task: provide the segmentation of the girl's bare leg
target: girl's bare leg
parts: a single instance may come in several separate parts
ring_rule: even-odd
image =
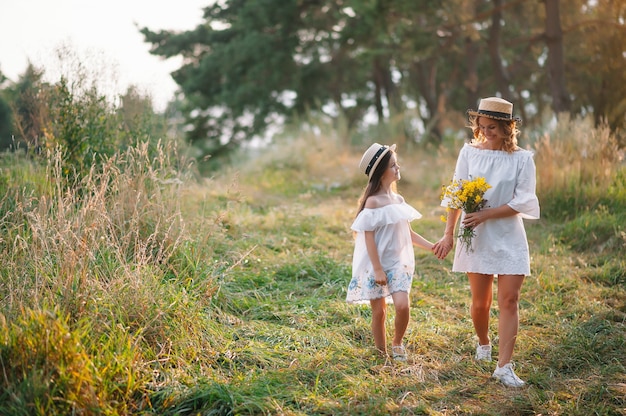
[[[386,354],[387,349],[386,346],[386,329],[385,325],[386,317],[386,306],[385,297],[380,299],[370,300],[372,311],[372,321],[371,326],[376,348],[382,354]]]
[[[394,346],[402,345],[405,333],[410,319],[409,300],[408,292],[397,292],[391,295],[394,301],[395,313],[395,318],[394,323],[395,329],[392,344]]]

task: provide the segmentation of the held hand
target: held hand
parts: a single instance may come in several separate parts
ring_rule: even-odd
[[[386,285],[387,283],[387,276],[385,272],[381,270],[377,270],[379,271],[375,271],[375,280],[376,284],[381,285]]]
[[[435,243],[432,250],[436,257],[441,260],[446,257],[453,247],[453,235],[445,235],[436,243]]]

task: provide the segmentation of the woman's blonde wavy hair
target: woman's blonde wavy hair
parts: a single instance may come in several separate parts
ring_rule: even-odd
[[[521,131],[518,129],[516,120],[503,120],[493,119],[486,117],[498,123],[502,129],[506,136],[503,143],[502,150],[511,153],[518,149],[518,145],[517,138]],[[469,116],[469,124],[467,127],[471,129],[473,133],[473,138],[470,142],[474,144],[485,142],[487,140],[482,133],[478,124],[478,119],[482,116]]]

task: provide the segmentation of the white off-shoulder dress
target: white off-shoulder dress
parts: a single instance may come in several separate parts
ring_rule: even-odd
[[[479,177],[484,177],[491,188],[487,190],[484,196],[487,201],[487,207],[496,207],[506,204],[519,213],[510,217],[488,220],[476,227],[471,246],[474,251],[468,251],[464,245],[457,241],[453,266],[453,272],[469,272],[487,274],[511,274],[530,275],[530,254],[523,219],[539,219],[540,209],[536,191],[536,170],[532,152],[521,149],[511,153],[501,151],[480,149],[466,143],[459,154],[453,179],[461,179],[470,180]],[[445,198],[440,205],[447,206],[449,202]],[[461,223],[465,214],[461,214]]]
[[[373,299],[385,298],[387,303],[394,303],[390,295],[396,292],[410,292],[415,266],[415,259],[410,230],[410,221],[421,218],[422,214],[402,200],[402,203],[396,203],[373,209],[365,208],[357,216],[351,227],[357,233],[355,243],[352,266],[352,278],[348,286],[346,301],[350,303],[364,304]],[[372,264],[365,243],[365,231],[373,231],[380,261],[388,279],[387,285],[376,285]]]

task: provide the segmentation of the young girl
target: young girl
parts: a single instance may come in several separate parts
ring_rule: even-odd
[[[349,285],[346,300],[350,303],[370,303],[372,310],[372,330],[376,348],[383,356],[387,355],[386,332],[386,303],[393,303],[395,307],[395,331],[392,343],[392,356],[395,360],[406,361],[407,356],[403,341],[409,320],[409,296],[415,265],[413,244],[428,250],[434,245],[412,230],[410,226],[410,221],[421,218],[421,214],[405,202],[403,197],[396,192],[396,183],[400,178],[400,170],[395,152],[396,146],[384,146],[374,142],[365,152],[359,164],[360,170],[368,176],[368,183],[359,202],[359,210],[351,228],[356,234],[353,262],[352,278]]]

